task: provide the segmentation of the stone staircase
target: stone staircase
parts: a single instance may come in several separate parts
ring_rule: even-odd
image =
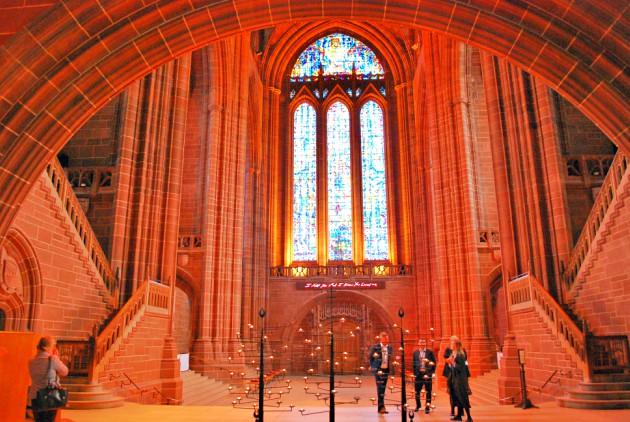
[[[470,397],[471,406],[486,406],[499,405],[498,398],[498,380],[500,373],[499,369],[494,369],[478,377],[469,379],[469,384],[473,393]]]
[[[180,374],[183,384],[183,405],[188,406],[223,406],[230,405],[233,399],[229,394],[228,384],[215,380],[209,378],[193,371],[185,371]]]
[[[568,390],[565,397],[558,398],[559,406],[563,407],[583,409],[630,409],[630,374],[612,374],[610,375],[595,375],[590,382],[586,382],[580,383],[579,388],[575,390]]]
[[[68,390],[68,408],[74,410],[97,409],[113,408],[123,406],[124,399],[115,396],[113,392],[104,388],[101,384],[96,384],[90,383],[86,378],[64,377],[61,384]]]

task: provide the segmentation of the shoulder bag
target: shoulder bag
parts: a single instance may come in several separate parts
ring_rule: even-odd
[[[67,404],[68,396],[67,390],[59,385],[58,383],[54,382],[49,379],[48,385],[45,387],[37,391],[36,397],[33,401],[32,406],[34,411],[54,410],[63,407]],[[47,374],[49,375],[52,364],[51,357],[49,359]]]

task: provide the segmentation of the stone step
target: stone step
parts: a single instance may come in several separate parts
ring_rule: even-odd
[[[558,398],[558,403],[560,407],[564,407],[580,409],[597,409],[601,410],[620,409],[630,409],[630,400],[593,400],[575,399],[568,397]]]
[[[104,391],[88,392],[75,392],[77,391],[71,392],[69,390],[68,399],[70,401],[79,401],[83,402],[90,401],[101,401],[110,399],[114,398],[113,394],[109,391],[103,390]]]
[[[630,400],[630,391],[615,390],[611,391],[599,391],[577,390],[570,390],[566,393],[568,393],[569,397],[574,399],[593,400]]]
[[[62,381],[62,386],[66,388],[69,393],[78,392],[99,392],[103,391],[103,385],[95,383],[93,384],[85,384],[63,383]]]
[[[473,393],[470,397],[471,404],[474,406],[479,406],[498,405],[498,379],[500,374],[497,368],[478,377],[469,379],[469,384]]]
[[[619,373],[621,374],[597,374],[592,377],[591,381],[595,383],[607,383],[626,382],[630,382],[630,374]]]
[[[113,397],[109,399],[100,400],[96,401],[78,401],[69,399],[67,407],[74,410],[101,409],[109,408],[122,407],[124,403],[124,399],[117,397]]]
[[[630,391],[630,382],[586,382],[584,383],[580,383],[580,387],[582,390],[593,391]]]
[[[183,392],[183,399],[185,403],[193,401],[206,397],[222,396],[226,396],[229,392],[226,386],[222,385],[201,385],[201,386],[193,390],[186,388]]]
[[[214,380],[193,371],[187,371],[180,374],[183,384],[183,404],[189,406],[206,406],[219,404],[228,405],[231,401],[229,394],[228,385],[220,381]]]

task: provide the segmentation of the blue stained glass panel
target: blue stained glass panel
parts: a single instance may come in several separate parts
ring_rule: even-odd
[[[316,212],[317,199],[316,194],[316,111],[310,104],[304,103],[297,107],[294,114],[293,151],[293,261],[317,261],[317,235]]]
[[[354,66],[358,75],[384,75],[384,68],[372,50],[360,41],[348,35],[338,33],[334,33],[319,39],[306,48],[298,58],[292,70],[291,79],[299,81],[302,77],[317,76],[321,66],[325,75],[334,75],[351,74]]]
[[[361,108],[360,117],[362,168],[363,209],[364,229],[364,255],[366,260],[389,260],[386,179],[385,168],[383,111],[375,101],[369,101]]]
[[[336,102],[327,110],[327,155],[328,177],[328,194],[329,260],[353,260],[352,237],[352,211],[351,188],[350,153],[350,114],[348,109],[342,102]]]

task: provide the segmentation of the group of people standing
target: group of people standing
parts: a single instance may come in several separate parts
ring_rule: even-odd
[[[470,375],[467,360],[467,353],[458,337],[452,336],[450,340],[450,345],[444,352],[445,366],[442,374],[447,380],[447,388],[450,398],[450,412],[451,420],[461,421],[465,411],[468,422],[472,422],[469,397],[471,392],[468,382]],[[414,387],[416,406],[414,411],[418,413],[421,409],[421,392],[424,386],[425,394],[425,414],[431,413],[432,381],[436,368],[436,360],[433,350],[426,348],[426,339],[418,339],[418,347],[413,353],[412,365],[414,376]],[[384,403],[384,398],[388,379],[390,372],[390,364],[393,357],[393,351],[387,332],[379,333],[379,341],[371,347],[369,357],[371,370],[375,376],[377,388],[378,413],[383,414],[388,413]],[[457,407],[457,414],[454,412]]]

